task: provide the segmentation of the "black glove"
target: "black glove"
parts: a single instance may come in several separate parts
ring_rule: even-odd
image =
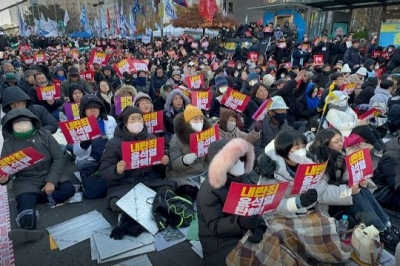
[[[306,207],[310,206],[317,201],[318,195],[316,190],[314,189],[309,189],[309,190],[301,195],[300,196],[300,200],[302,207]]]
[[[124,234],[124,228],[123,228],[119,226],[116,227],[111,231],[110,238],[114,238],[116,240],[121,240],[123,238]]]
[[[260,224],[260,220],[261,221],[259,218],[261,217],[258,215],[253,215],[251,216],[246,216],[248,217],[242,216],[241,215],[238,219],[238,223],[241,228],[246,229],[253,229],[257,228]],[[262,220],[262,217],[261,218]]]
[[[268,227],[264,224],[263,226],[260,226],[256,228],[251,230],[252,231],[252,235],[247,239],[252,243],[258,243],[263,239],[263,235],[265,232],[267,228]]]
[[[92,141],[90,140],[84,140],[86,141],[82,141],[80,144],[80,147],[85,150],[87,150],[91,145]]]
[[[144,231],[142,226],[140,224],[124,213],[123,213],[121,217],[120,224],[111,231],[110,238],[114,238],[116,240],[120,240],[122,239],[124,235],[128,235],[136,237],[138,236]]]

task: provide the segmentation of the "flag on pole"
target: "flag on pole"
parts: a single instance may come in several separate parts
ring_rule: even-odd
[[[151,3],[154,13],[158,12],[157,11],[156,4],[155,5],[155,0],[152,0]]]
[[[115,14],[115,23],[116,31],[117,35],[120,35],[120,17],[119,8],[117,4],[115,2],[114,16]]]
[[[158,30],[161,30],[161,26],[156,22],[155,24],[155,28]]]
[[[41,11],[40,16],[40,20],[42,21],[46,21],[45,17]]]
[[[64,16],[64,26],[65,28],[67,24],[70,19],[69,14],[68,16],[68,12],[66,9]]]
[[[188,7],[188,5],[187,0],[173,0],[175,3],[183,7]]]
[[[27,32],[27,26],[21,13],[20,9],[18,8],[17,12],[18,14],[19,28],[21,36],[26,36]]]
[[[88,17],[85,5],[83,5],[80,16],[80,25],[81,23],[84,27],[84,31],[88,33],[91,33]]]
[[[134,20],[136,21],[137,19],[137,15],[139,11],[141,11],[142,8],[141,7],[138,0],[135,0],[134,3],[132,10],[132,12],[134,16]]]
[[[133,12],[130,12],[129,17],[129,26],[130,34],[133,35],[134,35],[135,31],[136,33],[135,21],[133,16]]]
[[[169,17],[173,19],[177,19],[177,16],[175,12],[174,8],[170,2],[169,0],[166,0],[165,8],[165,12]]]
[[[222,14],[223,17],[227,17],[227,12],[225,8],[224,7]]]
[[[110,17],[109,10],[107,7],[107,24],[108,30],[111,30],[111,22]]]

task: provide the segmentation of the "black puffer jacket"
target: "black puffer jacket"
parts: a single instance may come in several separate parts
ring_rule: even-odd
[[[361,89],[362,89],[360,93],[356,96],[355,97],[354,101],[354,105],[357,106],[361,104],[369,104],[370,99],[374,96],[374,92],[377,86],[377,78],[370,77],[362,84]]]
[[[388,120],[387,124],[390,132],[395,132],[399,130],[400,130],[400,96],[398,95],[389,99],[388,104],[388,111],[387,116]]]
[[[114,91],[117,90],[122,83],[120,79],[115,73],[114,69],[111,66],[107,65],[102,68],[100,72],[95,74],[95,80],[99,85],[100,81],[106,81],[109,85]],[[105,70],[109,70],[111,71],[111,75],[109,76],[105,76],[104,73]]]

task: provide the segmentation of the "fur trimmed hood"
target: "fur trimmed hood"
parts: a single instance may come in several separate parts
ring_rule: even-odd
[[[190,134],[195,133],[190,124],[185,121],[184,117],[183,112],[178,114],[177,114],[174,120],[174,130],[177,137],[183,144],[188,145],[189,145],[190,141]],[[212,127],[211,123],[206,119],[208,118],[204,118],[203,131]]]
[[[255,157],[253,145],[249,144],[246,140],[240,138],[236,138],[229,141],[212,157],[212,154],[209,153],[209,159],[211,162],[209,166],[208,175],[209,183],[213,188],[218,189],[222,187],[226,184],[228,176],[228,172],[231,167],[236,164],[237,160],[241,157],[245,156],[246,159],[245,164],[245,174],[250,173],[253,169]],[[213,150],[212,146],[219,145],[218,141],[212,143],[209,148],[209,152]]]

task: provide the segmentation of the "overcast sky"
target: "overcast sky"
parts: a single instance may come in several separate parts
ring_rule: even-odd
[[[8,9],[7,11],[0,12],[0,25],[4,24],[8,24],[11,23],[11,20]],[[1,0],[0,3],[0,10],[18,2],[22,1],[20,0]]]

